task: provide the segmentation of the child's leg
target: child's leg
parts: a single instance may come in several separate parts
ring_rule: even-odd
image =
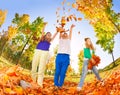
[[[41,55],[40,60],[38,72],[38,81],[37,81],[40,86],[42,87],[43,85],[44,72],[46,67],[46,64],[48,61],[49,52],[47,51],[41,51]]]
[[[80,83],[79,83],[78,87],[82,87],[87,73],[88,69],[88,60],[84,60],[84,62],[82,70],[82,74],[80,79]]]
[[[36,82],[37,74],[37,69],[40,57],[40,51],[39,50],[35,50],[35,51],[32,62],[32,66],[31,75],[34,81]]]
[[[93,72],[96,76],[98,80],[102,80],[101,79],[100,77],[97,69],[96,66],[93,66],[92,71],[93,69]]]
[[[55,64],[56,62],[55,69],[54,82],[55,87],[56,86],[59,86],[59,77],[61,69],[61,55],[58,54],[56,58]]]
[[[61,87],[63,85],[66,74],[67,70],[68,67],[70,62],[69,55],[64,55],[63,53],[62,58],[62,65],[60,75],[60,81],[59,86]]]

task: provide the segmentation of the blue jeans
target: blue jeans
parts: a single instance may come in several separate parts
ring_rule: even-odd
[[[66,73],[68,67],[70,62],[70,59],[68,54],[58,54],[56,58],[56,67],[54,79],[54,85],[60,87],[63,85]]]
[[[88,69],[88,61],[90,60],[84,60],[83,68],[82,69],[82,73],[79,85],[77,86],[82,87],[84,83],[84,82]],[[92,70],[93,72],[96,76],[98,80],[102,80],[101,79],[100,77],[97,69],[96,66],[93,66]]]

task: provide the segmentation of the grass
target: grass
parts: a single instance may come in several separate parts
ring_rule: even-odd
[[[5,66],[9,67],[13,66],[13,64],[7,61],[5,58],[1,57],[0,58],[0,68],[7,67]]]
[[[7,67],[15,66],[16,65],[12,63],[5,59],[6,58],[0,57],[0,69],[6,67]],[[23,68],[22,73],[29,75],[30,75],[30,70],[26,69]]]
[[[115,61],[116,66],[115,67],[113,66],[113,62],[104,68],[103,67],[102,71],[108,71],[109,70],[117,68],[116,67],[120,65],[120,58],[119,58],[116,60]]]

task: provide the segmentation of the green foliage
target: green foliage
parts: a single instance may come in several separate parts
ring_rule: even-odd
[[[112,9],[113,3],[112,5],[112,0],[76,0],[77,10],[84,14],[85,19],[87,19],[91,22],[90,23],[93,27],[95,31],[97,39],[97,44],[101,45],[102,48],[106,51],[108,51],[108,53],[112,53],[110,52],[113,51],[114,45],[114,38],[116,34],[120,32],[120,15],[119,13],[115,13]]]
[[[5,46],[8,40],[7,33],[6,31],[2,31],[2,34],[0,40],[0,56],[1,56],[3,51],[4,51]]]
[[[33,56],[34,50],[35,49],[38,42],[39,41],[35,39],[41,38],[40,37],[41,33],[41,30],[43,26],[43,18],[39,17],[37,17],[32,23],[29,21],[29,17],[30,18],[28,14],[18,15],[20,14],[16,13],[14,18],[13,18],[12,22],[15,27],[17,27],[18,31],[15,36],[15,37],[10,40],[7,45],[5,49],[5,50],[4,54],[6,58],[12,59],[12,62],[16,64],[20,64],[25,68],[29,69],[31,68],[31,64]]]
[[[83,64],[84,56],[83,50],[81,50],[78,55],[78,59],[79,71],[81,74]]]

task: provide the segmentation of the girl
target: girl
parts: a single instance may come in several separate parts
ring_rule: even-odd
[[[94,61],[92,58],[92,54],[94,54],[94,51],[95,49],[90,39],[91,38],[85,38],[85,42],[84,55],[84,62],[82,70],[82,73],[79,85],[78,85],[77,89],[79,92],[82,88],[84,81],[85,78],[88,70],[88,63],[90,59],[93,63]],[[94,66],[93,65],[92,70],[96,76],[98,80],[102,80],[101,79],[98,73],[96,66]]]
[[[58,49],[58,53],[56,57],[56,61],[55,64],[56,62],[56,67],[54,79],[54,83],[55,87],[62,87],[62,86],[64,82],[65,76],[68,66],[70,62],[70,57],[69,59],[71,49],[70,51],[71,36],[72,38],[72,30],[74,26],[75,28],[75,25],[71,25],[69,36],[66,32],[62,32],[60,33],[59,42]]]
[[[48,61],[49,54],[49,50],[51,42],[56,37],[57,33],[57,31],[53,36],[52,38],[51,35],[52,37],[51,33],[49,32],[48,31],[45,35],[44,30],[47,23],[44,23],[44,26],[42,31],[42,35],[40,41],[37,46],[35,50],[35,51],[32,63],[32,70],[31,71],[33,80],[36,82],[37,80],[38,86],[39,84],[42,88],[43,86],[43,81],[44,73],[47,61]],[[37,73],[36,75],[37,71],[37,67],[39,67],[38,70],[38,80],[37,77]]]

